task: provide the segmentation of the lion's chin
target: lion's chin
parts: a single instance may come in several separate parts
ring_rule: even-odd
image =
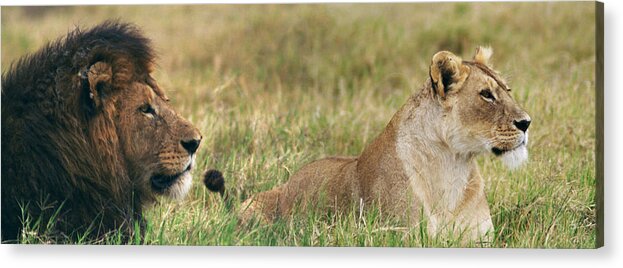
[[[523,144],[509,151],[505,151],[493,152],[500,157],[502,162],[504,163],[506,167],[512,170],[516,169],[520,167],[525,163],[528,158],[528,154],[527,145]]]
[[[192,179],[190,167],[181,173],[173,175],[165,176],[167,175],[156,175],[151,178],[152,189],[159,194],[166,196],[175,200],[180,200],[184,198],[188,192],[192,184]]]
[[[190,189],[192,184],[192,177],[190,171],[184,171],[186,172],[182,173],[175,183],[170,187],[167,190],[165,194],[169,197],[175,200],[181,200],[186,196]]]

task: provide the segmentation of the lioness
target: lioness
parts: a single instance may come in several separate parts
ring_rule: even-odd
[[[383,132],[357,157],[329,157],[308,164],[295,173],[287,183],[248,199],[243,203],[241,217],[245,221],[254,215],[265,221],[271,221],[277,217],[290,214],[296,203],[304,207],[317,206],[322,199],[330,209],[344,209],[375,202],[383,215],[396,216],[413,225],[419,224],[424,216],[429,236],[444,233],[460,234],[469,239],[483,239],[494,230],[484,190],[484,184],[474,157],[488,151],[500,157],[511,168],[515,168],[527,159],[528,128],[531,122],[530,116],[513,100],[506,82],[487,64],[492,54],[492,49],[479,47],[472,61],[465,61],[450,52],[442,51],[433,55],[428,78],[420,92],[412,96],[393,117]]]

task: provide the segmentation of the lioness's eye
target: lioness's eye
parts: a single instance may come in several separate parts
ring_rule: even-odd
[[[155,115],[155,110],[149,103],[145,103],[139,107],[139,111],[145,114],[148,114]]]
[[[494,101],[495,99],[495,98],[492,93],[489,89],[484,89],[480,91],[480,95],[486,100],[489,101]]]

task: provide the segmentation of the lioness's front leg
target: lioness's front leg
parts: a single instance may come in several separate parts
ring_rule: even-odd
[[[474,162],[467,187],[465,188],[462,202],[456,209],[454,214],[462,229],[463,236],[473,241],[490,242],[493,237],[494,227],[491,219],[489,206],[486,197],[484,190],[484,185],[482,177],[476,164]]]
[[[470,218],[464,217],[466,223],[466,228],[468,228],[468,233],[467,231],[463,234],[472,241],[481,242],[491,242],[494,237],[494,228],[490,214],[490,212],[486,198],[483,191],[483,194],[479,198],[474,212],[471,213]]]

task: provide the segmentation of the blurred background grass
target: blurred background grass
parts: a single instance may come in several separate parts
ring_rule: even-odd
[[[179,112],[197,125],[203,134],[193,189],[185,201],[177,203],[166,200],[148,211],[149,229],[142,244],[335,246],[456,246],[457,242],[425,237],[419,231],[389,222],[370,213],[360,222],[354,214],[340,216],[329,221],[296,218],[269,226],[236,227],[234,216],[225,211],[218,197],[207,192],[199,181],[203,168],[218,168],[225,174],[229,190],[240,199],[287,181],[290,174],[308,162],[328,155],[357,155],[385,126],[391,117],[410,95],[417,92],[427,77],[430,58],[438,50],[448,50],[469,59],[478,45],[491,45],[495,51],[493,61],[494,67],[508,78],[514,97],[532,116],[529,166],[510,173],[494,157],[487,155],[478,159],[496,229],[494,247],[549,247],[582,248],[593,247],[595,242],[595,91],[595,15],[593,2],[551,3],[428,3],[406,4],[234,5],[87,6],[69,7],[2,7],[2,72],[6,71],[12,61],[73,30],[76,26],[89,27],[108,19],[117,19],[138,24],[152,40],[159,54],[159,68],[155,76],[168,93]],[[27,237],[24,242],[45,242],[45,238]]]

